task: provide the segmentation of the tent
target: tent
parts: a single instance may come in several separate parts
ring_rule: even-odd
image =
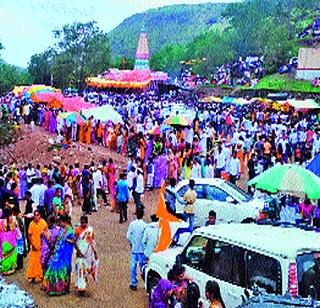
[[[114,123],[121,123],[122,125],[123,121],[121,115],[116,111],[114,109],[111,105],[103,105],[105,106],[84,110],[82,110],[82,115],[87,119],[93,116],[95,120],[99,120],[103,122],[107,122],[110,121]]]
[[[291,99],[289,100],[288,101],[289,105],[290,105],[296,109],[320,109],[320,105],[313,99],[299,100]]]
[[[306,167],[306,169],[312,172],[318,176],[320,177],[320,154],[316,155]]]

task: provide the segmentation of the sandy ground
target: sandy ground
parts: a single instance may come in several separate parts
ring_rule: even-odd
[[[58,297],[50,297],[40,290],[40,284],[30,284],[25,278],[25,272],[27,263],[27,259],[24,260],[24,269],[5,279],[9,282],[15,282],[23,289],[29,292],[34,298],[39,307],[126,307],[124,308],[132,307],[147,308],[148,304],[147,295],[144,289],[143,282],[140,278],[139,282],[138,291],[134,292],[129,289],[130,281],[130,248],[126,238],[126,232],[130,221],[134,219],[134,205],[130,203],[128,211],[128,222],[124,224],[117,223],[119,219],[118,214],[110,213],[110,208],[101,207],[98,212],[91,215],[88,222],[94,227],[99,253],[100,260],[99,275],[99,281],[97,285],[91,284],[90,292],[86,297],[82,298],[78,297],[73,285],[70,294]],[[48,144],[47,140],[50,136],[41,129],[38,128],[33,134],[24,128],[21,134],[20,140],[5,149],[0,150],[0,154],[1,160],[9,162],[15,160],[17,164],[26,163],[30,161],[41,164],[46,163],[50,163],[55,155],[61,156],[66,163],[74,163],[77,159],[81,163],[93,160],[97,162],[103,159],[114,158],[119,168],[123,169],[126,163],[126,159],[102,147],[82,145],[65,150],[61,150],[57,152],[47,152]],[[144,202],[146,209],[146,221],[149,221],[149,216],[154,213],[156,205],[157,196],[157,192],[146,192],[144,198]],[[73,218],[73,222],[78,222],[81,214],[81,207],[78,203],[74,209]]]

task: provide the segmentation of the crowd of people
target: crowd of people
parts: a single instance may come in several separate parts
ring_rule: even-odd
[[[29,281],[35,283],[41,283],[43,290],[50,295],[56,295],[68,293],[70,289],[73,250],[76,250],[75,277],[75,287],[81,296],[86,290],[88,279],[91,275],[96,282],[99,259],[96,247],[93,228],[88,224],[88,216],[82,215],[79,226],[73,226],[72,215],[73,200],[74,196],[72,191],[70,179],[63,186],[66,175],[61,175],[60,171],[62,166],[52,168],[45,166],[33,168],[30,163],[27,168],[22,167],[19,172],[14,165],[6,166],[0,165],[0,202],[1,206],[0,225],[0,252],[1,256],[0,267],[2,275],[9,275],[24,268],[24,257],[28,256],[28,262],[26,270],[26,276]]]
[[[29,251],[27,277],[32,281],[41,281],[44,290],[51,295],[69,292],[73,250],[77,253],[76,268],[76,286],[81,295],[86,288],[86,282],[89,275],[96,279],[98,259],[93,230],[88,224],[88,215],[99,210],[99,206],[111,206],[112,211],[119,214],[119,224],[128,221],[127,208],[130,198],[134,201],[137,219],[129,225],[127,237],[132,246],[131,275],[131,290],[137,290],[137,264],[142,272],[146,257],[152,253],[157,242],[157,229],[155,220],[148,226],[142,221],[144,205],[142,196],[146,190],[158,189],[165,180],[173,187],[180,179],[207,178],[219,177],[241,185],[247,176],[251,179],[276,164],[293,163],[304,164],[320,152],[320,131],[316,112],[299,112],[290,107],[272,104],[257,100],[245,105],[200,103],[195,95],[181,93],[160,95],[154,92],[138,94],[117,94],[105,91],[96,104],[110,104],[122,116],[123,124],[99,121],[92,117],[82,123],[71,123],[58,116],[61,110],[50,109],[42,105],[31,104],[10,94],[1,98],[2,117],[32,126],[39,125],[52,134],[58,135],[57,142],[67,147],[73,142],[99,145],[128,157],[127,168],[118,172],[113,158],[96,163],[66,165],[58,158],[48,165],[0,165],[0,201],[2,213],[0,222],[1,270],[3,274],[10,274],[23,267],[23,256]],[[320,203],[314,205],[307,199],[299,204],[299,199],[282,198],[280,204],[278,216],[284,220],[293,220],[300,215],[311,224],[318,225],[320,217]],[[72,227],[72,213],[74,199],[82,197],[83,216],[78,227]],[[185,104],[184,112],[174,111],[174,116],[188,118],[188,124],[168,125],[169,112],[179,103]],[[173,283],[166,281],[162,283],[167,290],[161,296],[165,302],[176,291]],[[185,210],[184,219],[189,222],[188,232],[192,232],[192,211]],[[25,199],[25,210],[21,214],[20,201]],[[208,218],[215,222],[216,214],[212,212]],[[139,237],[133,235],[135,228],[141,233]],[[149,231],[153,244],[146,240]],[[162,285],[155,294],[161,293]],[[136,243],[137,238],[145,240]],[[187,230],[179,230],[178,235]],[[149,230],[153,226],[156,232]]]
[[[247,56],[244,60],[241,56],[236,62],[232,63],[225,64],[220,67],[218,67],[215,73],[214,80],[217,85],[226,85],[230,86],[239,85],[244,85],[253,86],[257,84],[259,80],[263,77],[265,71],[263,67],[263,58],[256,56]]]

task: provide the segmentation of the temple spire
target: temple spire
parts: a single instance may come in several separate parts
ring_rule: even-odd
[[[149,51],[148,46],[147,35],[146,31],[143,27],[141,30],[136,53],[136,58],[135,63],[134,70],[150,70],[149,65]]]

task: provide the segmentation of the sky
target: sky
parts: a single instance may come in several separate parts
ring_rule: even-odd
[[[232,2],[232,0],[124,0],[0,0],[0,41],[5,49],[0,51],[0,55],[6,62],[26,68],[32,54],[44,52],[49,46],[53,46],[55,42],[52,34],[52,30],[59,29],[66,24],[76,22],[87,22],[93,20],[97,21],[98,26],[105,32],[109,32],[122,22],[126,18],[136,13],[143,12],[151,8],[155,8],[175,4],[192,4],[212,2]]]

